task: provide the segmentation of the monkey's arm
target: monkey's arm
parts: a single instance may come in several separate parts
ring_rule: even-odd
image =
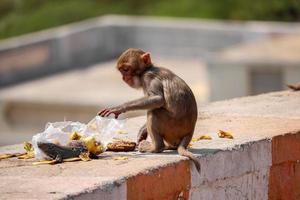
[[[144,86],[144,91],[146,91],[146,96],[142,98],[132,101],[126,103],[116,107],[104,109],[97,114],[105,118],[111,114],[115,114],[115,118],[118,118],[119,114],[129,111],[136,110],[143,110],[141,109],[151,110],[162,107],[165,103],[164,95],[163,90],[163,86],[161,82],[150,77],[146,77],[145,79]]]
[[[103,117],[106,117],[110,115],[111,114],[115,114],[115,118],[117,118],[119,114],[123,113],[128,111],[145,109],[148,110],[152,110],[156,108],[162,107],[164,105],[165,101],[163,97],[159,95],[150,95],[152,96],[148,96],[132,101],[128,102],[122,105],[112,108],[108,108],[101,111],[97,114]]]
[[[132,101],[131,101],[120,106],[123,111],[124,112],[128,111],[145,109],[147,110],[151,110],[162,107],[163,106],[165,102],[163,97],[159,95],[152,95],[154,96],[149,96],[145,97]]]

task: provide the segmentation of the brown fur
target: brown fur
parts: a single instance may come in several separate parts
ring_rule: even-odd
[[[197,118],[197,106],[194,95],[186,83],[180,78],[169,70],[167,69],[153,66],[151,61],[150,54],[138,49],[129,49],[122,54],[118,60],[117,67],[120,71],[125,82],[132,87],[137,87],[132,79],[139,79],[138,87],[142,88],[145,96],[143,98],[129,102],[117,107],[102,110],[99,114],[102,116],[107,116],[113,113],[117,116],[121,113],[132,110],[145,109],[147,110],[147,122],[141,129],[138,135],[138,143],[146,139],[149,134],[152,140],[152,145],[140,145],[139,150],[142,152],[161,152],[166,149],[177,149],[180,155],[188,157],[193,160],[199,172],[200,166],[198,159],[191,153],[187,151],[187,147],[192,138]]]

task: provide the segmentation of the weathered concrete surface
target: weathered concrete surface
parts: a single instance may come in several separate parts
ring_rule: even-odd
[[[16,199],[21,198],[26,199],[55,199],[66,198],[85,199],[174,199],[178,198],[185,199],[267,199],[297,199],[299,189],[293,186],[293,193],[287,198],[282,192],[278,192],[276,198],[272,196],[273,192],[279,188],[285,188],[289,186],[277,181],[276,177],[270,176],[270,167],[277,166],[277,159],[285,166],[287,162],[276,151],[283,152],[273,144],[273,137],[286,137],[285,133],[291,133],[293,137],[299,138],[300,124],[300,109],[297,105],[300,99],[300,92],[295,92],[285,91],[213,103],[201,108],[195,135],[207,134],[212,136],[214,140],[202,140],[193,144],[191,151],[199,156],[202,169],[200,175],[196,171],[194,165],[185,158],[178,155],[174,152],[167,152],[160,154],[141,154],[136,152],[126,153],[103,153],[100,159],[87,162],[64,163],[52,166],[31,166],[32,160],[23,161],[14,159],[0,160],[0,192],[3,199]],[[119,136],[129,139],[134,140],[138,129],[144,122],[144,116],[127,120],[126,130],[128,134]],[[287,148],[283,149],[287,155],[288,161],[299,159],[296,154],[299,150],[298,140],[291,144],[287,139],[281,143],[293,146],[292,150]],[[233,132],[234,140],[218,138],[216,133],[220,129]],[[20,145],[0,148],[1,153],[5,152],[20,151]],[[293,178],[295,183],[299,183],[298,175],[295,177],[285,173],[285,169],[277,168],[279,174]],[[111,158],[120,155],[128,156],[128,160],[122,161]],[[270,191],[269,179],[274,182],[272,191]],[[294,173],[300,173],[296,167]],[[161,193],[155,193],[156,189]]]

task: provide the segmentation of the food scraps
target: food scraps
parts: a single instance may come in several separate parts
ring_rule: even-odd
[[[27,142],[24,142],[24,148],[26,152],[25,154],[18,156],[17,155],[18,159],[29,159],[34,158],[34,150],[31,143]]]
[[[90,152],[92,154],[97,155],[101,153],[103,153],[104,149],[103,145],[100,143],[96,141],[95,137],[92,136],[86,137],[81,140],[85,143],[85,145],[89,153]]]
[[[193,139],[190,141],[195,142],[202,140],[212,140],[211,136],[207,135],[202,135],[202,136],[191,138]]]
[[[219,138],[224,138],[233,139],[233,135],[229,132],[223,131],[224,130],[219,130],[218,134]]]
[[[76,132],[73,132],[70,136],[70,140],[77,140],[81,139],[82,135],[81,137],[81,134],[75,131]]]
[[[113,157],[114,160],[128,160],[128,157],[124,156],[120,156],[116,157]]]
[[[117,130],[116,133],[119,134],[127,134],[129,133],[123,130]]]
[[[16,157],[16,154],[11,154],[7,153],[5,154],[0,154],[0,160],[3,159],[11,158],[12,157]]]
[[[3,159],[11,158],[13,157],[17,157],[19,159],[27,159],[34,158],[34,153],[33,148],[31,143],[27,142],[24,143],[24,148],[26,152],[24,153],[10,153],[0,154],[0,160]]]
[[[107,144],[107,151],[113,151],[118,152],[123,151],[127,152],[125,151],[134,151],[136,146],[136,143],[135,142],[120,140],[118,141],[117,141],[110,143]]]
[[[88,153],[88,151],[86,147],[84,145],[80,146],[75,146],[71,147],[67,146],[62,146],[51,143],[45,142],[39,142],[38,145],[39,149],[41,149],[47,156],[56,161],[55,163],[60,163],[64,161],[64,159],[79,157],[84,153]],[[87,156],[84,156],[84,160],[86,157]]]

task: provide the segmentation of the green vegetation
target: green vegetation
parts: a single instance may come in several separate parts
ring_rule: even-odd
[[[0,0],[0,38],[4,38],[44,29],[105,14],[145,15],[184,17],[220,19],[247,20],[292,21],[300,21],[300,0],[254,0],[250,1],[242,0],[154,0],[150,1],[140,0]]]

